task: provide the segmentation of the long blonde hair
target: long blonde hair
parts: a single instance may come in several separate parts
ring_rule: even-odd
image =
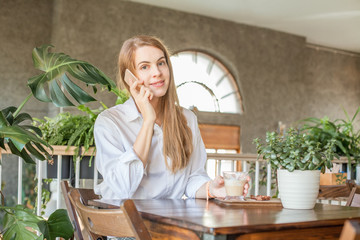
[[[171,161],[171,167],[166,159],[165,159],[165,163],[168,169],[169,169],[174,173],[186,167],[189,163],[191,154],[193,150],[191,129],[188,127],[186,119],[182,112],[182,108],[180,107],[175,85],[172,66],[170,60],[169,52],[161,40],[152,36],[140,35],[130,38],[124,42],[119,54],[118,65],[118,83],[120,87],[129,90],[129,86],[124,80],[125,70],[128,69],[133,72],[135,72],[135,52],[139,47],[146,46],[153,46],[163,51],[170,73],[170,80],[169,87],[165,95],[160,100],[160,106],[162,110],[163,134],[163,151],[165,158],[168,156]]]

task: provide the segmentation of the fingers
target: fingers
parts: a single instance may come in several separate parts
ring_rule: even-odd
[[[244,197],[248,194],[249,188],[249,183],[246,183],[244,186],[244,192],[243,193]]]
[[[132,93],[135,92],[139,92],[141,91],[141,87],[145,86],[143,85],[143,81],[138,80],[140,81],[135,81],[130,84],[129,87],[130,85],[130,90]]]
[[[224,185],[224,180],[222,176],[216,176],[214,180],[213,181],[214,186],[216,187],[220,187]]]
[[[130,86],[130,91],[134,98],[140,98],[144,97],[144,99],[147,99],[152,100],[153,96],[153,94],[149,88],[145,87],[141,81],[134,81]]]

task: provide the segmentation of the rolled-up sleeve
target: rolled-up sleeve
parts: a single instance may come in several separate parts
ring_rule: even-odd
[[[185,195],[190,198],[195,198],[196,193],[201,186],[205,183],[210,180],[210,179],[205,169],[205,165],[207,160],[207,156],[205,147],[203,141],[201,137],[200,131],[196,120],[192,129],[194,146],[190,161],[191,167],[190,175],[186,187],[185,191]]]
[[[100,115],[95,122],[94,135],[96,146],[96,167],[103,177],[104,180],[97,188],[101,195],[105,198],[131,198],[137,189],[144,175],[144,167],[142,162],[133,150],[133,144],[128,141],[114,121],[109,117]]]

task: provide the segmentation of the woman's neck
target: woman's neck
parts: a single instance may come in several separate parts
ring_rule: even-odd
[[[161,109],[161,103],[160,98],[153,98],[150,102],[152,105],[154,109],[156,114],[156,118],[155,123],[160,126],[162,125],[163,119],[163,109]]]

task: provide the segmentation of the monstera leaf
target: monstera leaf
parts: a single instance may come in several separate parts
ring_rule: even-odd
[[[3,223],[4,224],[3,235],[3,240],[37,240],[41,239],[54,240],[58,237],[61,237],[65,239],[69,239],[73,236],[74,230],[66,210],[64,209],[59,209],[54,212],[50,216],[48,220],[43,219],[35,214],[29,209],[21,205],[18,205],[14,207],[0,207],[1,208],[6,210]],[[36,233],[36,230],[42,234],[39,237]]]
[[[27,120],[32,122],[32,119],[30,115],[26,113],[21,113],[16,116],[15,113],[17,109],[16,107],[9,107],[0,111],[0,147],[5,149],[5,144],[7,144],[11,152],[16,155],[21,157],[28,163],[35,163],[32,157],[33,156],[40,160],[50,159],[50,155],[43,146],[51,147],[44,141],[40,138],[42,134],[41,133],[40,129],[31,125],[21,124]]]
[[[63,209],[58,209],[50,215],[48,220],[39,222],[38,225],[45,238],[49,240],[54,240],[58,237],[61,237],[65,239],[68,239],[73,236],[74,230],[70,220],[69,219],[67,212],[67,210]]]
[[[32,213],[30,209],[28,209],[21,205],[18,205],[13,208],[6,209],[6,214],[5,214],[3,223],[4,225],[3,236],[4,240],[9,239],[20,240],[27,239],[31,240],[32,239],[39,239],[35,231],[39,230],[37,223],[43,219],[37,216]],[[0,207],[3,208],[5,207]],[[42,239],[44,238],[39,238]]]
[[[45,72],[33,77],[28,80],[28,84],[31,89],[33,94],[38,100],[46,102],[52,102],[57,106],[61,107],[66,106],[75,106],[65,94],[66,91],[74,100],[80,104],[84,104],[91,101],[97,101],[95,99],[71,80],[70,76],[83,82],[87,85],[92,86],[95,94],[97,90],[96,86],[97,84],[108,87],[109,92],[112,88],[116,88],[116,84],[101,71],[87,62],[74,59],[63,53],[50,53],[49,49],[54,46],[48,45],[44,45],[33,50],[33,60],[35,68],[36,68]],[[45,89],[48,84],[48,93]]]

